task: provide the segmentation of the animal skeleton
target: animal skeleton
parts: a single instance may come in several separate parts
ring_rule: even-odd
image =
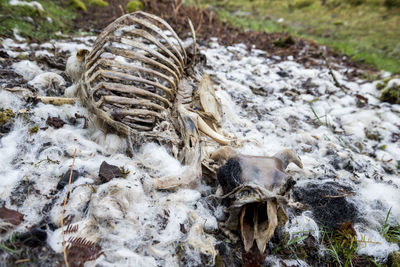
[[[88,107],[89,111],[97,117],[104,126],[109,126],[131,138],[136,143],[154,141],[169,145],[173,154],[181,159],[184,164],[191,166],[178,183],[170,179],[164,179],[155,182],[156,188],[171,188],[181,184],[190,184],[201,175],[201,162],[200,133],[205,134],[221,144],[230,144],[231,140],[217,131],[221,120],[220,105],[216,97],[209,77],[205,75],[200,79],[194,73],[193,66],[196,55],[196,43],[194,30],[190,21],[193,37],[193,58],[190,60],[182,42],[172,28],[162,18],[140,11],[122,16],[109,25],[98,37],[93,48],[84,60],[83,73],[81,77],[79,95],[82,102]],[[69,60],[76,69],[76,62],[80,62],[85,54],[80,50],[77,54],[78,60]],[[199,81],[198,90],[194,89]],[[76,76],[74,71],[68,71]]]
[[[138,143],[154,141],[169,145],[173,154],[189,167],[181,177],[165,177],[154,179],[153,183],[156,189],[167,189],[197,183],[201,175],[201,134],[211,137],[216,143],[223,145],[231,145],[233,140],[226,137],[219,131],[222,115],[221,106],[215,95],[214,89],[209,77],[205,75],[200,79],[195,73],[196,42],[193,27],[189,20],[193,35],[193,56],[190,60],[182,42],[170,26],[159,17],[143,12],[135,12],[121,17],[109,25],[98,37],[91,52],[79,51],[76,60],[68,60],[76,68],[82,68],[83,73],[80,80],[80,99],[104,126],[109,126],[115,130],[126,135]],[[226,146],[209,156],[212,161],[235,157],[240,163],[241,183],[230,187],[223,197],[231,199],[229,210],[229,218],[226,223],[227,228],[234,230],[238,228],[244,244],[245,250],[249,251],[255,240],[260,253],[264,252],[266,243],[272,236],[277,225],[286,222],[287,218],[284,207],[289,202],[283,195],[290,177],[284,172],[286,167],[291,161],[302,167],[301,161],[292,150],[286,150],[272,158],[252,157],[241,155]],[[255,167],[259,172],[259,177],[252,176]],[[76,78],[76,70],[69,70],[72,76]]]
[[[102,122],[102,126],[108,126],[139,143],[154,141],[170,145],[172,153],[190,168],[180,177],[165,177],[157,179],[153,182],[155,189],[167,189],[196,183],[201,175],[201,164],[203,160],[208,170],[215,171],[206,161],[235,160],[239,167],[230,171],[225,180],[219,179],[221,186],[225,185],[223,198],[229,203],[227,210],[230,216],[223,225],[229,230],[238,230],[242,238],[245,251],[249,251],[255,243],[259,251],[263,253],[277,226],[288,221],[284,206],[293,204],[284,196],[290,188],[291,178],[285,171],[288,164],[292,162],[303,168],[300,159],[292,150],[284,150],[271,157],[258,157],[242,155],[228,147],[235,141],[223,135],[220,130],[222,115],[221,107],[209,77],[204,74],[200,80],[194,67],[196,55],[196,42],[193,26],[189,20],[193,35],[193,57],[189,59],[183,43],[168,23],[156,16],[143,12],[135,12],[121,17],[109,25],[98,37],[91,52],[81,50],[67,62],[66,74],[80,86],[79,97],[93,115]],[[189,234],[189,242],[192,246],[199,247],[203,253],[215,256],[216,252],[211,246],[214,242],[211,238],[197,239],[204,234],[198,221]],[[115,191],[110,191],[109,202],[122,212],[130,202],[130,195],[116,186]],[[201,134],[208,136],[218,144],[227,145],[203,158],[201,147]],[[36,96],[42,102],[56,105],[75,103],[75,98]],[[97,242],[98,234],[93,221],[89,220],[86,229]],[[40,78],[53,86],[53,78],[61,78],[45,72]],[[34,96],[29,90],[17,87],[9,90],[30,97]],[[108,214],[96,213],[98,207],[94,206],[91,211],[93,216],[104,220],[108,219]],[[0,229],[8,227],[6,223],[0,221]]]

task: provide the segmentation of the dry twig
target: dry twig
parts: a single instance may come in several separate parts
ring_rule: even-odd
[[[352,193],[347,193],[349,194],[337,195],[324,195],[323,198],[342,198],[354,196],[354,194]]]

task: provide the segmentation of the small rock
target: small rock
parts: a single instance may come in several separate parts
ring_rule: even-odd
[[[280,77],[285,78],[289,77],[289,74],[287,72],[283,71],[278,71],[276,72]]]
[[[188,232],[188,231],[185,226],[184,224],[180,224],[180,231],[185,234]]]
[[[71,169],[69,169],[63,176],[57,185],[57,190],[62,190],[69,182],[70,175]],[[80,175],[79,171],[73,170],[71,179],[71,183],[75,182]]]
[[[123,174],[121,170],[118,166],[108,164],[107,162],[103,161],[103,162],[100,167],[99,173],[99,177],[101,178],[102,183],[105,183],[109,181],[114,178],[124,177],[123,176]]]
[[[23,244],[27,246],[32,247],[44,246],[46,243],[47,238],[47,234],[46,231],[41,229],[42,228],[35,228],[27,232],[22,234],[17,237],[17,241],[18,240]]]
[[[65,123],[63,120],[57,117],[48,117],[47,121],[46,119],[46,124],[55,128],[58,129],[63,127]]]

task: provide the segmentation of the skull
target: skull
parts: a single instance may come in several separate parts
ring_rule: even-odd
[[[231,149],[225,147],[215,152],[212,157],[216,159],[229,159],[218,171],[218,180],[223,190],[224,194],[223,198],[226,205],[229,216],[224,225],[228,230],[233,231],[238,230],[242,239],[246,253],[253,247],[254,240],[261,254],[265,251],[266,244],[272,237],[277,226],[286,224],[287,216],[285,208],[289,201],[285,195],[294,183],[292,177],[287,174],[285,170],[289,163],[294,162],[299,168],[303,167],[300,159],[293,150],[289,149],[283,150],[279,152],[272,157],[263,157],[242,155]]]

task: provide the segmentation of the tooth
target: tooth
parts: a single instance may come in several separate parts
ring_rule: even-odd
[[[201,131],[219,143],[219,144],[226,145],[230,144],[232,141],[226,138],[220,134],[211,129],[203,119],[199,116],[198,119],[198,126]]]
[[[260,235],[256,238],[257,247],[258,247],[261,254],[263,254],[265,250],[266,246],[266,244],[272,237],[274,233],[275,229],[278,225],[277,214],[277,207],[275,202],[271,200],[267,201],[267,209],[268,223],[268,227],[265,229],[259,229],[259,231],[258,231]]]
[[[244,205],[241,210],[240,213],[240,227],[241,235],[243,240],[244,246],[246,252],[249,252],[251,248],[253,245],[255,236],[254,235],[254,225],[253,225],[247,221],[245,217],[246,211],[248,211],[247,208],[252,209],[246,205]]]

